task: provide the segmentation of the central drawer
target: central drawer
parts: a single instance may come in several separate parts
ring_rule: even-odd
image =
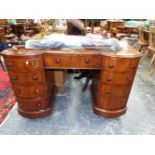
[[[101,56],[99,55],[72,55],[71,60],[71,67],[73,68],[77,68],[92,69],[97,69],[101,67],[100,64],[101,66]]]
[[[70,61],[70,56],[65,54],[49,54],[51,55],[46,54],[42,57],[44,57],[44,63],[45,67],[54,68],[65,68],[69,67]]]
[[[47,93],[45,85],[41,84],[37,85],[38,84],[30,85],[23,85],[13,84],[13,88],[16,96],[18,97],[31,98],[43,96],[45,96]]]

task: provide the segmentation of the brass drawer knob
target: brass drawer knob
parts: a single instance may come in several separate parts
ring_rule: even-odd
[[[61,59],[60,58],[56,58],[55,62],[56,60],[56,63],[60,63],[61,61]]]
[[[16,93],[18,94],[22,91],[20,89],[16,89]]]
[[[31,66],[34,66],[36,64],[33,62],[31,62]]]
[[[33,80],[38,80],[38,77],[37,76],[33,76]]]
[[[133,69],[137,68],[136,67],[136,66],[132,64],[131,67]]]
[[[108,78],[107,81],[110,81],[108,82],[112,81],[112,78]]]
[[[36,89],[36,93],[39,93],[39,89]]]
[[[128,77],[128,81],[132,81],[132,78],[130,77]]]
[[[114,67],[111,63],[109,66],[109,68],[113,68]]]
[[[89,59],[85,59],[85,63],[89,63],[91,61]]]
[[[9,62],[9,66],[13,66],[13,62]]]
[[[36,104],[39,106],[37,107],[41,107],[41,103]]]
[[[110,91],[107,91],[104,93],[109,94],[110,94]]]
[[[29,61],[26,61],[25,64],[28,65],[29,65]]]
[[[22,103],[21,103],[19,103],[19,107],[21,107],[22,109],[23,105]]]
[[[14,75],[12,79],[14,80],[17,80],[17,77],[15,76]]]

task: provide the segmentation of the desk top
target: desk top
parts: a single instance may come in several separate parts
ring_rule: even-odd
[[[119,51],[109,51],[93,50],[81,50],[65,49],[61,50],[45,49],[30,49],[20,48],[14,49],[12,48],[4,50],[1,54],[2,55],[22,56],[34,55],[45,54],[49,55],[52,54],[57,54],[74,55],[100,55],[114,57],[131,58],[136,57],[140,57],[143,55],[139,52],[138,52],[133,48],[129,45],[128,45],[126,49]]]

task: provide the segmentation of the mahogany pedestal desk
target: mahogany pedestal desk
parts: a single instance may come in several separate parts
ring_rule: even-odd
[[[86,50],[50,50],[28,49],[20,48],[15,51],[12,49],[8,49],[2,52],[8,71],[12,85],[18,104],[18,110],[19,114],[25,117],[32,118],[36,118],[46,116],[51,114],[55,96],[55,92],[54,75],[53,73],[54,69],[81,69],[94,70],[94,77],[92,80],[91,88],[93,105],[93,109],[95,114],[106,117],[116,117],[121,115],[125,113],[127,109],[127,102],[138,65],[140,60],[141,54],[128,46],[126,50],[118,51],[108,51]]]

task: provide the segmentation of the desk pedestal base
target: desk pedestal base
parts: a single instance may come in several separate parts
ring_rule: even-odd
[[[94,113],[98,115],[110,118],[114,117],[118,117],[124,114],[125,114],[125,113],[127,109],[127,108],[122,109],[118,110],[108,110],[102,109],[95,107],[94,108]]]
[[[28,111],[24,111],[20,109],[18,109],[18,113],[22,116],[28,118],[35,118],[44,117],[50,115],[52,112],[52,108],[48,108],[48,109],[38,111],[34,112],[35,111],[32,112]]]

